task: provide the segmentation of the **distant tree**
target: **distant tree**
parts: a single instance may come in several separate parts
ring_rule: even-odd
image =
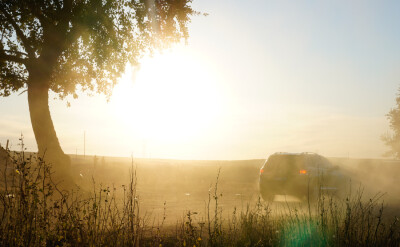
[[[127,63],[136,64],[141,56],[159,48],[164,48],[173,43],[188,38],[188,30],[187,25],[192,15],[197,13],[190,6],[192,0],[32,0],[1,0],[0,8],[0,95],[5,97],[20,90],[26,89],[27,93],[31,122],[40,155],[44,153],[53,160],[69,162],[69,158],[64,153],[58,141],[49,110],[49,90],[53,91],[62,99],[69,95],[77,99],[79,90],[110,95],[118,77],[122,74]]]
[[[387,133],[382,136],[382,139],[386,145],[390,147],[390,151],[389,151],[384,155],[394,157],[397,159],[400,159],[400,88],[399,88],[396,99],[396,103],[395,107],[390,110],[386,116],[389,121],[389,125],[391,130],[392,130],[392,133]]]

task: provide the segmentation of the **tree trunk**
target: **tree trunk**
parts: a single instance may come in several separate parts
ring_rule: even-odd
[[[70,162],[70,158],[64,154],[57,137],[51,117],[49,107],[49,88],[45,78],[39,78],[36,81],[31,75],[28,85],[28,100],[31,122],[38,148],[38,155],[51,164],[55,168],[63,168],[61,169],[69,168]]]

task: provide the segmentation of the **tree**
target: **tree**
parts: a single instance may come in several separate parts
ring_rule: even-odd
[[[140,57],[151,52],[155,49],[163,48],[188,37],[187,25],[192,15],[197,14],[190,6],[192,0],[33,0],[5,0],[0,2],[0,95],[5,97],[20,90],[27,90],[31,122],[38,148],[39,155],[44,155],[54,162],[69,163],[69,158],[64,154],[57,137],[51,117],[48,103],[50,90],[54,92],[62,99],[69,95],[77,99],[79,90],[100,93],[110,96],[112,89],[128,62],[135,65]]]
[[[387,133],[382,136],[382,139],[386,145],[390,147],[390,151],[386,152],[386,156],[391,156],[400,159],[400,88],[399,88],[396,99],[396,106],[390,110],[386,116],[389,121],[389,125],[391,130],[392,130],[392,133]]]

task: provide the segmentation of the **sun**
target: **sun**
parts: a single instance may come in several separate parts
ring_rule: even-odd
[[[166,143],[188,141],[205,135],[209,126],[218,117],[221,103],[215,76],[206,61],[183,48],[177,49],[142,59],[140,68],[128,67],[126,72],[115,88],[110,102],[114,109],[115,116],[121,124],[118,128],[125,128],[126,133],[136,138]]]

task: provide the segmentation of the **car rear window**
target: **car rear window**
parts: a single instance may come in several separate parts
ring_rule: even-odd
[[[267,161],[264,169],[269,172],[271,172],[279,174],[283,174],[294,173],[292,172],[298,173],[299,170],[305,168],[304,160],[304,156],[302,155],[274,155],[269,157],[268,161]]]

